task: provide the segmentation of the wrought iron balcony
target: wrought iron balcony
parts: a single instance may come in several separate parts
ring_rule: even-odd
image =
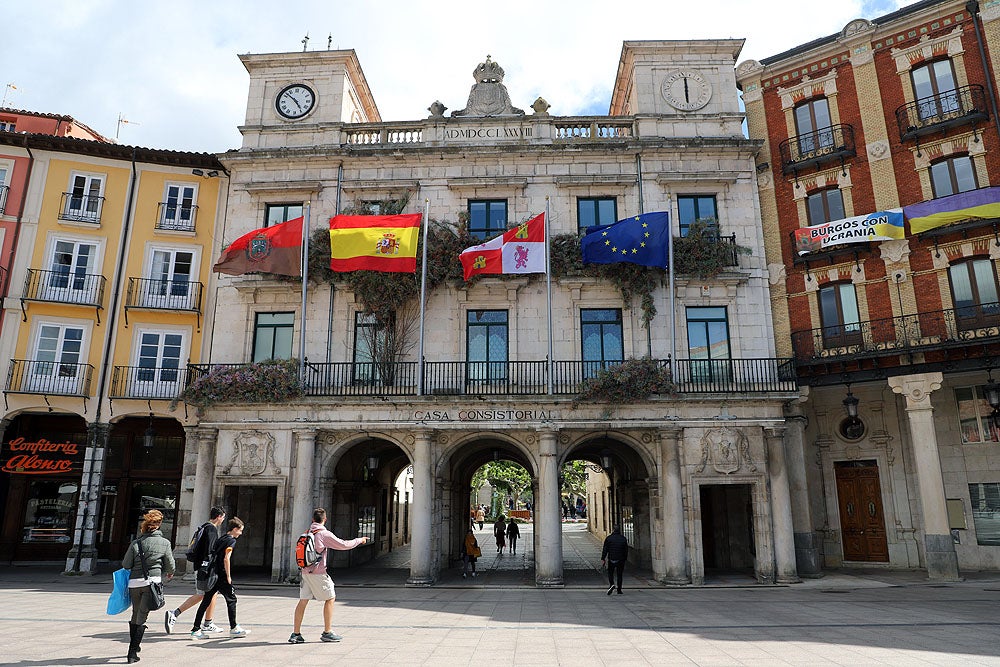
[[[12,359],[8,370],[5,393],[83,396],[90,396],[91,381],[94,370],[93,365],[52,361]]]
[[[433,361],[425,363],[423,394],[433,396],[546,395],[548,390],[548,364],[544,361],[469,362],[461,361]],[[795,392],[797,384],[793,359],[772,359],[680,360],[674,362],[674,381],[680,393],[740,393]],[[368,363],[337,362],[331,363],[310,363],[306,363],[305,392],[306,396],[414,396],[418,394],[418,368],[416,362]],[[618,362],[556,361],[553,365],[553,394],[572,395],[580,393],[585,380],[594,376],[603,368],[613,367]],[[190,364],[188,378],[192,382],[216,368],[241,368],[247,364]],[[659,360],[661,365],[671,368],[670,360]]]
[[[113,375],[109,397],[113,399],[172,399],[178,396],[186,385],[187,375],[187,369],[175,367],[117,366],[113,367]]]
[[[0,215],[5,214],[6,208],[7,199],[9,191],[9,186],[5,185],[0,185]]]
[[[1000,343],[1000,302],[965,306],[951,309],[818,328],[794,332],[792,338],[796,362],[806,364],[831,361],[845,361],[968,346],[973,344]]]
[[[779,144],[783,173],[800,172],[810,167],[818,167],[831,161],[842,161],[857,154],[853,127],[848,124],[839,124],[786,139]]]
[[[105,291],[106,279],[103,275],[74,272],[68,266],[63,270],[50,270],[28,269],[22,297],[22,310],[25,301],[53,302],[86,305],[101,309]]]
[[[133,309],[138,310],[159,310],[192,312],[197,313],[200,327],[200,315],[202,311],[202,301],[203,285],[199,282],[180,280],[166,280],[129,277],[125,303],[125,322],[128,326],[128,311]]]
[[[983,86],[977,84],[973,84],[919,99],[896,109],[895,114],[901,141],[911,140],[958,125],[975,124],[989,119],[987,99]]]
[[[194,232],[198,206],[194,205],[182,206],[175,203],[165,202],[160,202],[158,205],[157,221],[155,225],[155,230]]]
[[[60,208],[59,219],[96,224],[100,223],[101,215],[104,201],[104,197],[84,195],[79,195],[72,193],[63,193]]]

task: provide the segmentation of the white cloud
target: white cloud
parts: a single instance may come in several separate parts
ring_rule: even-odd
[[[0,50],[6,79],[19,87],[8,95],[7,106],[70,115],[113,138],[119,112],[132,123],[121,128],[121,143],[191,151],[219,152],[241,145],[237,129],[245,114],[248,77],[236,54],[301,50],[301,39],[309,31],[309,50],[326,49],[328,33],[333,35],[333,48],[355,48],[384,120],[415,120],[428,116],[426,109],[436,98],[453,110],[465,107],[474,67],[489,54],[503,66],[513,105],[527,109],[539,94],[552,105],[551,114],[572,115],[599,106],[605,113],[624,40],[747,38],[740,60],[764,58],[819,37],[839,32],[848,21],[863,16],[862,7],[880,6],[880,14],[910,3],[897,0],[876,3],[854,0],[825,5],[821,13],[797,0],[773,0],[767,3],[721,0],[704,4],[649,0],[621,3],[580,0],[564,2],[446,4],[421,0],[263,2],[259,0],[179,0],[169,3],[139,3],[114,0],[79,2],[68,0],[57,3],[16,3],[3,11],[7,28]]]

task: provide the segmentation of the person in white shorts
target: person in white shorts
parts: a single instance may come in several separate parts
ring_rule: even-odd
[[[324,508],[316,508],[313,513],[312,522],[308,530],[314,533],[314,543],[319,558],[314,565],[300,569],[300,585],[299,600],[294,612],[293,630],[287,642],[291,644],[298,644],[306,642],[301,633],[301,627],[306,607],[311,599],[323,601],[324,630],[320,638],[323,642],[339,642],[344,638],[332,632],[332,617],[335,594],[334,583],[327,572],[327,555],[329,549],[340,550],[349,550],[368,543],[367,537],[362,537],[351,540],[343,540],[325,528],[326,512]]]

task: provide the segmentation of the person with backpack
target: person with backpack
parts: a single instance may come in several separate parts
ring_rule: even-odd
[[[195,531],[185,555],[189,564],[196,571],[195,593],[174,610],[165,612],[164,626],[167,634],[171,633],[177,619],[182,612],[201,602],[208,588],[206,582],[209,572],[209,555],[219,535],[219,530],[226,517],[224,509],[213,505],[210,511],[210,518]],[[225,631],[213,622],[215,603],[214,597],[206,610],[205,619],[201,629],[205,632],[222,632]]]
[[[287,642],[291,644],[300,644],[306,642],[301,633],[301,627],[307,605],[311,599],[323,600],[323,612],[324,630],[320,637],[322,642],[339,642],[344,638],[332,632],[332,617],[334,602],[336,597],[334,583],[327,572],[327,557],[330,549],[339,550],[350,550],[369,542],[366,536],[350,540],[343,540],[324,527],[327,517],[325,508],[317,508],[313,510],[312,522],[308,530],[297,540],[295,550],[296,562],[300,570],[300,583],[299,600],[294,611],[293,630]]]
[[[230,638],[244,637],[250,632],[238,625],[236,616],[237,598],[233,585],[231,563],[231,558],[237,539],[243,534],[244,522],[234,515],[228,522],[229,531],[217,540],[209,556],[208,576],[206,580],[207,590],[197,612],[191,634],[191,639],[201,639],[208,636],[202,628],[202,621],[207,610],[217,593],[221,593],[226,602],[230,626]]]
[[[172,577],[175,567],[171,544],[163,535],[160,529],[164,515],[158,510],[148,510],[143,516],[138,538],[132,541],[122,561],[122,567],[130,570],[128,586],[132,607],[132,614],[129,624],[130,639],[126,662],[130,664],[140,661],[138,654],[141,649],[140,645],[147,627],[145,623],[149,612],[162,606],[162,601],[156,602],[152,586],[162,586],[163,576],[168,580]]]

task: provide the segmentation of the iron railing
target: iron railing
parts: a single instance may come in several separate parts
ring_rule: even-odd
[[[973,84],[934,95],[924,97],[903,105],[896,109],[895,114],[901,141],[905,141],[955,125],[986,121],[989,117],[986,94],[982,85]]]
[[[191,232],[195,231],[195,225],[198,206],[194,205],[183,206],[176,203],[160,202],[158,205],[157,221],[155,225],[155,229],[169,231],[182,231]]]
[[[902,353],[966,346],[970,343],[1000,342],[1000,303],[986,303],[854,323],[850,323],[793,332],[792,341],[796,361],[803,362],[895,355]]]
[[[22,300],[80,304],[100,307],[103,301],[106,282],[106,277],[98,274],[89,274],[73,271],[68,266],[63,270],[50,270],[28,269],[25,282]]]
[[[62,194],[59,219],[96,224],[100,224],[101,214],[105,197],[85,195],[79,195],[67,192]]]
[[[172,399],[178,396],[187,384],[187,369],[180,367],[114,366],[109,398],[124,398],[148,400],[153,399]]]
[[[5,213],[8,194],[9,192],[9,186],[5,185],[0,185],[0,215],[3,215]]]
[[[86,364],[16,359],[10,361],[5,389],[6,393],[82,396],[90,396],[90,389],[94,366]]]
[[[458,361],[431,361],[424,364],[424,381],[422,394],[431,396],[544,395],[548,392],[548,364],[544,361],[471,362]],[[793,359],[677,360],[674,364],[674,382],[679,393],[754,393],[795,391],[797,385]],[[308,396],[413,396],[418,394],[418,363],[409,361],[386,363],[361,362],[305,363],[304,393]],[[603,368],[610,368],[622,362],[556,361],[553,365],[553,394],[565,395],[580,394],[585,380],[594,376]],[[188,381],[192,382],[218,368],[242,368],[249,364],[188,364]],[[672,366],[670,360],[659,360],[660,365],[668,369]]]
[[[137,308],[155,310],[176,310],[201,312],[203,285],[199,282],[180,280],[167,280],[129,277],[125,304],[127,308]]]
[[[791,137],[781,142],[779,148],[784,174],[820,164],[829,160],[841,159],[856,156],[856,147],[853,127],[848,124],[839,124]]]

